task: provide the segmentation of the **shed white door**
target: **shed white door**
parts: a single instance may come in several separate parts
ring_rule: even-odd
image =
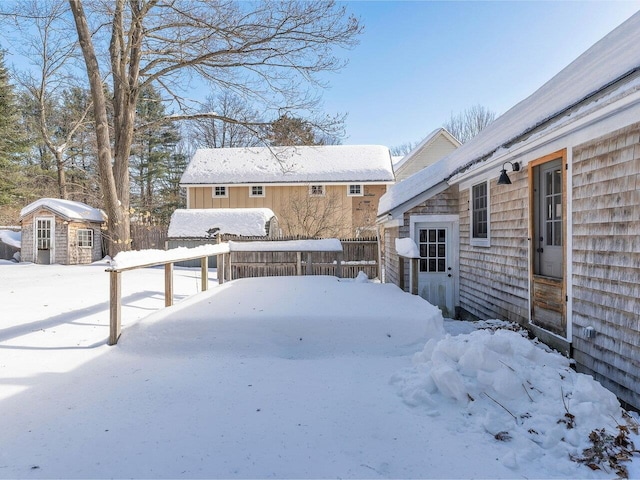
[[[35,228],[36,236],[35,234],[36,250],[36,263],[41,264],[50,264],[53,260],[53,242],[54,234],[53,229],[54,223],[52,218],[35,218]]]
[[[418,279],[418,294],[430,303],[439,307],[443,313],[444,317],[451,318],[455,317],[455,293],[457,269],[456,259],[457,257],[454,244],[455,234],[455,224],[451,222],[431,222],[427,223],[416,223],[415,240],[420,252]]]

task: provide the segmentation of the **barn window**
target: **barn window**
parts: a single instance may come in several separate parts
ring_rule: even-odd
[[[228,195],[228,191],[226,186],[215,186],[213,190],[213,196],[216,197],[227,197]]]
[[[471,235],[470,244],[476,246],[490,246],[490,224],[489,220],[490,216],[489,205],[489,186],[487,181],[471,186]]]
[[[363,189],[361,184],[353,184],[348,186],[348,196],[362,196],[363,194]]]
[[[262,185],[258,185],[256,186],[251,186],[250,189],[250,197],[265,197],[264,188]]]
[[[78,247],[84,247],[89,248],[93,247],[93,230],[89,229],[78,229],[77,232],[77,241]]]
[[[309,191],[309,195],[314,196],[324,196],[325,194],[325,190],[324,185],[310,185]]]

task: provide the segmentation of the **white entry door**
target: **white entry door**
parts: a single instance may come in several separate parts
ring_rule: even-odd
[[[453,318],[455,314],[457,278],[457,223],[451,222],[429,222],[427,223],[416,223],[414,237],[415,241],[419,248],[420,254],[418,278],[418,294],[430,303],[439,307],[446,318]]]
[[[36,263],[41,264],[49,264],[53,263],[54,257],[53,253],[54,245],[53,241],[55,237],[54,232],[54,223],[53,218],[45,217],[35,218],[35,223]]]

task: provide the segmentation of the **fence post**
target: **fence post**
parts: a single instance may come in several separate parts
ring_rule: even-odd
[[[224,263],[225,263],[225,274],[224,276],[225,280],[229,280],[229,281],[233,280],[232,276],[231,259],[231,252],[225,254],[226,259]]]
[[[220,254],[218,255],[217,256],[217,273],[218,281],[219,285],[224,283],[225,263],[225,254]]]
[[[172,306],[173,302],[173,263],[165,263],[165,307]]]
[[[110,272],[110,331],[108,345],[115,345],[120,337],[121,331],[121,272],[115,271]]]
[[[208,290],[208,256],[207,258],[206,256],[201,258],[201,290],[204,291]]]
[[[306,265],[306,275],[313,275],[312,256],[312,252],[307,252]]]
[[[411,258],[411,293],[414,295],[418,295],[418,258]]]
[[[296,272],[298,276],[301,276],[302,274],[302,252],[296,252],[297,261],[296,266]]]
[[[338,252],[336,255],[336,277],[338,278],[342,278],[342,270],[343,252]]]
[[[398,270],[399,282],[401,290],[405,291],[405,258],[401,256],[399,256],[399,268]]]

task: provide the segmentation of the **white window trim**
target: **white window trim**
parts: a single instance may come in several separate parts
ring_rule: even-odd
[[[313,184],[309,185],[309,196],[318,197],[324,197],[326,194],[326,188],[324,184]],[[320,187],[322,191],[321,193],[313,193],[313,188],[315,187]]]
[[[347,196],[351,197],[355,197],[364,196],[364,188],[362,184],[351,184],[347,185]],[[358,193],[351,193],[351,186],[355,186],[359,187],[360,192]]]
[[[215,198],[228,198],[229,194],[229,190],[228,186],[224,185],[218,185],[216,186],[212,186],[212,197]],[[216,195],[216,188],[224,188],[225,195]]]
[[[77,246],[80,248],[85,248],[89,249],[93,248],[94,244],[94,233],[92,229],[88,229],[85,228],[76,230],[76,236]],[[80,245],[80,233],[82,232],[88,232],[89,234],[89,245]]]
[[[473,184],[469,187],[469,237],[471,246],[484,247],[491,247],[491,203],[490,186],[491,182],[488,180],[484,180]],[[486,183],[487,207],[487,238],[474,238],[473,233],[473,187],[481,184]]]
[[[265,186],[261,185],[251,185],[253,186],[249,186],[249,197],[265,197]],[[257,187],[259,187],[262,189],[262,193],[260,194],[254,194],[252,189]]]

